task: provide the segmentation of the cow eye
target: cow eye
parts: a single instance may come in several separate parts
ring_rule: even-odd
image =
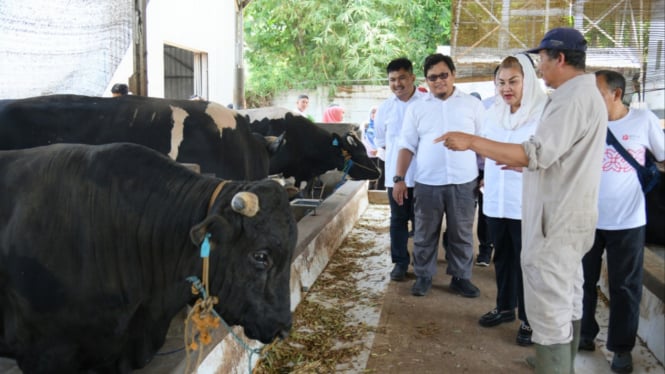
[[[257,266],[263,269],[269,268],[270,264],[270,257],[268,251],[264,250],[259,250],[254,252],[253,251],[252,258],[253,260]]]
[[[348,135],[346,139],[348,144],[355,147],[357,145],[355,140],[353,136],[349,135]]]

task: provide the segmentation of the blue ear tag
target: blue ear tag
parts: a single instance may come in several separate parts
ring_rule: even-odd
[[[337,139],[335,138],[334,140],[333,138],[332,145],[337,147],[338,145],[339,147],[339,143]]]
[[[206,233],[205,237],[202,243],[201,242],[200,252],[200,256],[201,258],[205,258],[209,257],[210,249],[210,244],[209,239],[212,235],[210,233]]]

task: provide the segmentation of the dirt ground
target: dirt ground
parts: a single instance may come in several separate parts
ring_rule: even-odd
[[[480,316],[493,308],[495,304],[496,291],[493,266],[484,268],[474,267],[472,281],[481,291],[480,298],[468,299],[452,293],[447,289],[451,277],[445,274],[446,263],[440,260],[437,274],[433,281],[433,287],[425,297],[412,296],[410,290],[416,278],[410,269],[407,280],[402,282],[390,282],[386,291],[380,320],[366,368],[367,372],[386,373],[533,373],[524,362],[526,356],[533,354],[533,348],[518,346],[515,342],[519,322],[506,323],[492,328],[481,327],[477,322]]]

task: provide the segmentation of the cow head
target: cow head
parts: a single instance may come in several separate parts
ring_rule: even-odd
[[[353,132],[348,132],[343,136],[333,133],[332,145],[339,148],[340,156],[343,161],[342,166],[338,165],[336,169],[347,171],[350,178],[357,180],[367,180],[378,179],[381,175],[380,171],[367,155],[366,149],[362,143]]]
[[[348,175],[353,179],[375,179],[380,176],[380,172],[367,156],[364,146],[355,134],[349,132],[343,136],[327,131],[327,127],[316,124],[305,117],[298,115],[294,115],[287,110],[278,110],[274,108],[265,108],[244,111],[252,131],[265,136],[283,136],[283,140],[271,153],[269,174],[281,174],[286,177],[295,177],[297,187],[303,181],[307,181],[330,170],[342,170],[350,166]]]
[[[220,299],[215,309],[230,325],[242,325],[248,338],[257,339],[267,344],[277,337],[285,337],[291,326],[290,297],[290,273],[291,261],[297,238],[297,226],[290,208],[287,195],[282,186],[270,179],[256,182],[227,182],[215,200],[207,217],[191,229],[191,240],[198,246],[209,234],[210,252],[210,293]]]

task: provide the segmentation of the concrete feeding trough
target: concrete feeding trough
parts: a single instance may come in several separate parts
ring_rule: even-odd
[[[310,214],[316,215],[316,210],[321,204],[323,200],[315,199],[295,199],[290,203],[294,216],[295,220],[298,222],[304,217]]]

